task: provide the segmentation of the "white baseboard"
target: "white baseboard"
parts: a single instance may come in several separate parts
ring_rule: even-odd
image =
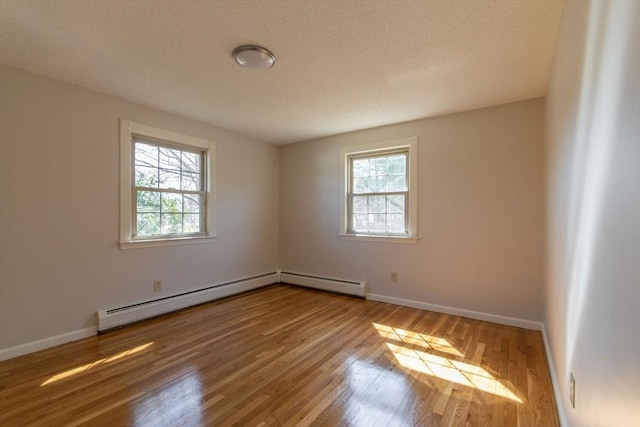
[[[393,297],[377,294],[368,293],[366,298],[371,300],[415,308],[442,313],[459,316],[501,324],[535,330],[542,330],[542,323],[535,321],[475,311],[446,306],[411,300]]]
[[[365,297],[366,293],[366,282],[361,282],[330,278],[310,275],[298,273],[278,271],[279,281],[283,283],[318,289],[328,291],[357,296],[361,297]]]
[[[564,409],[564,408],[560,385],[555,368],[554,360],[552,356],[550,344],[546,331],[546,327],[544,323],[542,323],[542,334],[549,368],[555,400],[561,427],[569,427]]]
[[[94,326],[92,327],[86,328],[46,338],[39,340],[0,350],[0,361],[9,359],[31,353],[48,348],[74,341],[96,335],[98,329]]]
[[[181,309],[266,286],[277,283],[277,272],[272,272],[261,275],[226,283],[211,286],[189,292],[168,297],[161,299],[108,310],[98,310],[98,331],[102,332],[107,330]]]

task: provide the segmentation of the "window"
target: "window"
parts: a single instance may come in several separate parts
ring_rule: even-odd
[[[342,197],[341,234],[347,237],[362,237],[375,239],[386,238],[391,241],[415,242],[417,235],[416,219],[417,215],[417,138],[413,137],[363,146],[341,149],[341,162],[343,166],[344,190]]]
[[[212,171],[215,146],[208,141],[144,125],[122,120],[121,127],[121,248],[210,241],[214,236],[213,223],[213,188]]]

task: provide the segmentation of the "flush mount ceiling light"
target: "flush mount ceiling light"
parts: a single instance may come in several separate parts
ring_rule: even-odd
[[[267,49],[263,47],[255,45],[243,45],[234,49],[232,55],[238,64],[245,68],[256,70],[265,70],[271,68],[275,63],[275,55]]]

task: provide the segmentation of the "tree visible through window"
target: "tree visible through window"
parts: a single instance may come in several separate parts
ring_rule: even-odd
[[[133,237],[150,237],[184,235],[197,235],[205,232],[205,212],[206,200],[204,168],[205,157],[204,152],[136,138],[134,142],[133,158],[133,204],[135,211]]]
[[[408,235],[407,205],[408,201],[408,186],[407,169],[408,150],[390,152],[361,155],[356,154],[348,157],[349,167],[348,212],[348,233],[359,234]]]

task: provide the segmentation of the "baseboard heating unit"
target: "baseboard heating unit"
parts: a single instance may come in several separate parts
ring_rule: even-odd
[[[328,291],[344,294],[356,296],[364,298],[366,295],[366,282],[362,282],[336,279],[298,273],[279,271],[279,281],[283,283],[318,289]]]
[[[229,282],[210,286],[196,290],[145,302],[111,309],[97,311],[98,319],[98,332],[100,333],[108,330],[181,309],[233,295],[277,283],[279,282],[277,272],[273,272]]]

